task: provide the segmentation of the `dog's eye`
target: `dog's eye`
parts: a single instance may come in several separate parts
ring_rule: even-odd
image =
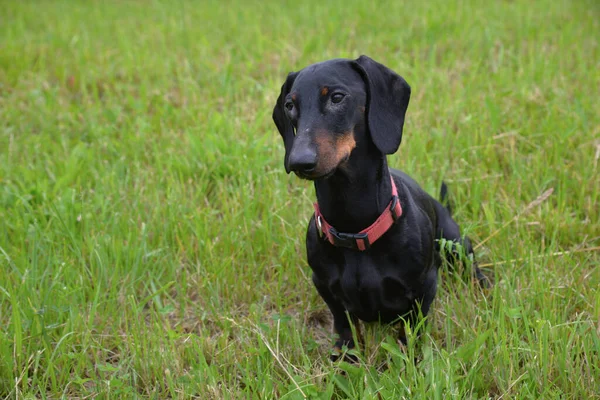
[[[332,93],[331,99],[332,103],[336,103],[335,104],[339,103],[344,99],[345,95],[342,93],[334,93],[333,95]]]
[[[293,102],[289,101],[285,103],[285,108],[289,111],[293,111],[291,110],[295,107],[294,106]]]

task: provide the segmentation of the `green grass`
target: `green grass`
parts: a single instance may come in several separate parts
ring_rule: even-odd
[[[600,6],[593,0],[386,2],[339,0],[302,2],[4,1],[0,28],[0,398],[230,398],[485,399],[600,399],[600,47]],[[327,309],[313,287],[305,257],[304,234],[314,196],[312,185],[284,173],[282,144],[271,118],[271,110],[287,72],[324,59],[366,54],[400,72],[413,87],[403,143],[389,163],[410,173],[431,193],[437,193],[442,178],[449,183],[459,223],[479,246],[476,255],[495,274],[496,286],[487,293],[445,272],[422,340],[402,350],[389,329],[370,327],[359,367],[327,361],[332,337]]]

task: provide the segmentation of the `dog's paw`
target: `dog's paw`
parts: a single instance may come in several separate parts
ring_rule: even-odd
[[[359,359],[354,349],[343,346],[335,345],[330,355],[330,359],[333,363],[341,360],[353,364],[359,364]]]
[[[489,289],[493,286],[491,278],[487,275],[483,273],[481,269],[479,267],[475,267],[475,277],[481,288],[485,289]]]

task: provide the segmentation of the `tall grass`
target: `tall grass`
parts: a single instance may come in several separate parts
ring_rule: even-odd
[[[376,2],[337,0],[330,2],[6,1],[0,21],[0,397],[13,398],[374,398],[445,399],[449,398],[598,399],[600,391],[600,100],[599,8],[595,1]],[[304,234],[314,196],[312,185],[284,173],[282,144],[270,117],[271,110],[287,72],[324,59],[367,54],[401,73],[413,88],[403,143],[389,163],[410,173],[433,194],[443,179],[449,183],[458,222],[479,246],[476,255],[495,277],[495,288],[485,293],[445,272],[422,340],[400,349],[390,328],[369,327],[359,366],[328,362],[331,334],[328,312],[312,285],[304,253]]]

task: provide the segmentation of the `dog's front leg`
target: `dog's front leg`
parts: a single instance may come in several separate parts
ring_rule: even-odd
[[[358,319],[352,314],[348,312],[340,302],[333,295],[326,282],[319,280],[317,276],[313,274],[313,281],[318,292],[325,302],[332,313],[334,330],[338,337],[335,343],[332,355],[330,357],[332,361],[336,361],[343,353],[343,347],[346,346],[349,350],[355,348],[355,344],[352,333],[351,323],[354,324],[357,331],[357,340],[361,336],[358,323]],[[355,356],[346,353],[345,358],[347,361],[356,362],[357,360]]]

